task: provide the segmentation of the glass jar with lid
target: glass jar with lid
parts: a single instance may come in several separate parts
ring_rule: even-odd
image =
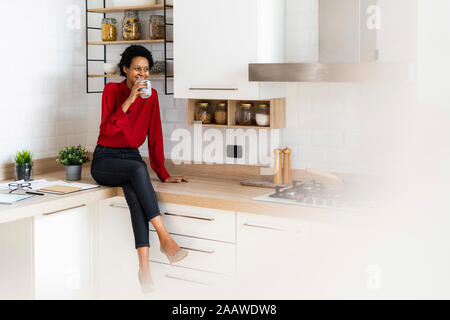
[[[139,18],[138,11],[134,10],[126,10],[122,24],[123,29],[122,31],[123,39],[127,41],[134,40],[140,40],[141,37],[140,24]]]
[[[150,40],[155,40],[164,39],[165,33],[164,15],[151,15],[150,17],[149,30]]]
[[[215,120],[217,124],[227,124],[227,103],[225,102],[220,102],[216,104],[215,116]]]
[[[241,102],[240,105],[239,111],[238,124],[242,126],[248,126],[253,125],[253,121],[254,117],[253,116],[252,105],[251,103]]]
[[[256,124],[259,126],[269,126],[270,124],[270,112],[269,105],[264,103],[259,103],[261,104],[257,104],[255,114]]]
[[[211,123],[212,119],[212,114],[210,110],[210,104],[207,102],[199,102],[198,104],[198,108],[195,116],[195,120],[201,122],[203,123],[201,124],[207,124]]]
[[[117,39],[117,20],[113,18],[103,18],[102,23],[102,41],[116,41]]]

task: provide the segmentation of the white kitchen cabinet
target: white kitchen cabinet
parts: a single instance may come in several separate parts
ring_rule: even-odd
[[[90,221],[89,208],[86,204],[51,212],[42,213],[34,218],[34,283],[36,299],[84,299],[89,298],[91,290],[90,263]]]
[[[155,262],[151,262],[150,266],[153,280],[156,287],[156,292],[146,295],[150,299],[160,299],[173,300],[179,299],[183,300],[210,299],[233,299],[235,290],[233,277],[181,267],[177,265],[169,265]]]
[[[239,285],[239,298],[266,299],[334,299],[379,298],[383,291],[377,288],[385,263],[376,249],[377,239],[372,239],[365,225],[360,223],[346,222],[330,222],[284,218],[281,211],[278,216],[270,216],[237,212],[237,281]],[[336,215],[342,214],[340,221],[344,219],[345,214],[336,212]]]
[[[284,58],[284,1],[276,0],[214,0],[195,0],[185,1],[177,0],[174,5],[174,43],[175,75],[174,88],[175,98],[226,99],[244,99],[253,100],[284,97],[284,86],[275,84],[249,82],[248,63],[270,63],[281,62]]]
[[[181,248],[188,250],[188,256],[176,264],[179,266],[226,274],[233,275],[235,272],[235,245],[227,243],[177,235],[172,235],[173,238]],[[166,256],[160,252],[160,245],[157,233],[152,231],[150,234],[150,241],[151,245],[150,254],[150,260],[163,263],[168,263],[168,260]]]
[[[132,227],[131,222],[130,212],[124,197],[115,197],[99,201],[99,209],[95,220],[96,230],[96,272],[96,297],[103,299],[129,299],[140,295],[137,274],[139,268]]]
[[[236,216],[234,211],[221,210],[191,206],[166,203],[159,203],[160,211],[166,227],[169,233],[227,242],[235,243],[235,222]],[[154,230],[151,224],[149,229]]]
[[[306,264],[308,247],[311,246],[310,237],[310,226],[307,222],[277,217],[243,213],[237,212],[237,277],[241,287],[240,293],[242,298],[272,299],[277,298],[293,298],[298,297],[298,290],[304,281],[304,265]]]
[[[221,284],[225,282],[230,287],[232,282],[222,280],[231,278],[225,274],[233,274],[235,266],[235,244],[224,240],[235,241],[235,213],[226,211],[170,204],[160,203],[161,213],[167,229],[180,246],[185,247],[190,251],[188,257],[173,266],[168,265],[169,261],[159,250],[160,245],[158,237],[150,222],[150,249],[151,273],[157,289],[156,293],[141,295],[137,274],[139,269],[129,209],[125,197],[115,197],[100,201],[99,209],[96,220],[96,271],[96,297],[104,299],[108,298],[121,299],[135,298],[140,299],[153,299],[206,294],[212,288],[213,292],[223,293],[224,288]],[[217,237],[223,241],[215,241]]]
[[[34,288],[33,281],[34,277],[33,260],[33,218],[27,218],[21,220],[0,224],[0,300],[19,299],[33,299],[34,295]]]

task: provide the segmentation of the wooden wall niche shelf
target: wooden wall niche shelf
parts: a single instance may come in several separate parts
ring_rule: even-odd
[[[274,98],[276,99],[258,100],[223,100],[201,99],[188,99],[188,124],[193,125],[196,120],[195,116],[199,110],[198,102],[208,102],[210,105],[210,110],[212,114],[212,122],[208,124],[202,124],[203,126],[208,127],[228,128],[257,129],[278,129],[285,128],[286,100],[285,98]],[[243,126],[238,124],[239,114],[239,107],[241,102],[247,102],[252,104],[253,111],[256,105],[264,103],[269,105],[270,113],[270,126],[257,126],[256,124],[249,126]],[[214,117],[216,106],[220,102],[227,102],[227,124],[218,124],[214,122]]]

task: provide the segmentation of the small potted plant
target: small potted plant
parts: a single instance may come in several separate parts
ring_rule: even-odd
[[[82,179],[81,178],[82,165],[86,162],[90,161],[88,157],[88,150],[81,145],[75,146],[71,146],[59,151],[58,153],[58,157],[56,161],[66,166],[66,180],[73,181]]]
[[[23,150],[21,151],[17,151],[17,152],[14,158],[15,164],[15,179],[18,180],[30,181],[32,180],[31,176],[33,164],[32,159],[33,154],[29,151],[27,150]]]

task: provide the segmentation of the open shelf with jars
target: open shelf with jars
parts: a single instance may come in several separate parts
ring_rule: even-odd
[[[188,124],[193,126],[196,121],[206,127],[254,129],[279,129],[285,127],[285,112],[286,98],[275,98],[277,99],[257,100],[222,100],[200,99],[188,99]]]
[[[174,77],[172,68],[173,58],[167,55],[168,50],[166,45],[174,43],[168,31],[168,26],[173,27],[173,22],[168,23],[168,11],[173,9],[172,1],[168,0],[162,0],[157,4],[134,5],[126,6],[106,7],[106,0],[103,0],[103,8],[89,8],[89,1],[86,0],[86,87],[87,93],[100,93],[103,91],[91,91],[89,84],[89,79],[100,78],[104,78],[105,86],[108,78],[124,78],[118,74],[104,72],[102,75],[96,67],[97,72],[90,72],[90,63],[102,63],[107,64],[107,47],[113,45],[125,45],[138,44],[142,45],[151,44],[162,44],[163,48],[164,56],[162,61],[164,65],[162,73],[157,71],[148,78],[153,79],[164,79],[165,94],[170,95],[174,93],[168,91],[168,80]],[[151,16],[150,25],[149,38],[145,39],[141,37],[142,29],[138,13],[147,11],[162,11],[162,15],[160,14]],[[97,59],[89,59],[89,46],[103,46],[103,58]],[[89,26],[89,14],[99,14],[103,16],[103,21],[101,26]],[[89,30],[93,30],[93,32],[101,32],[101,41],[89,41]],[[124,13],[123,21],[121,22],[114,18],[107,17],[107,14],[122,13]],[[122,27],[122,35],[119,35],[118,22]]]
[[[88,9],[88,12],[101,13],[114,13],[121,12],[127,10],[144,11],[159,10],[163,10],[164,8],[164,4],[162,3],[160,4],[154,4],[135,6],[124,6],[108,8],[102,8]],[[166,2],[166,7],[171,8],[174,6]]]
[[[88,77],[93,78],[120,78],[124,79],[126,78],[118,74],[105,74],[103,75],[89,74]],[[149,79],[160,79],[166,77],[171,78],[174,75],[169,74],[166,76],[163,74],[150,74]]]

